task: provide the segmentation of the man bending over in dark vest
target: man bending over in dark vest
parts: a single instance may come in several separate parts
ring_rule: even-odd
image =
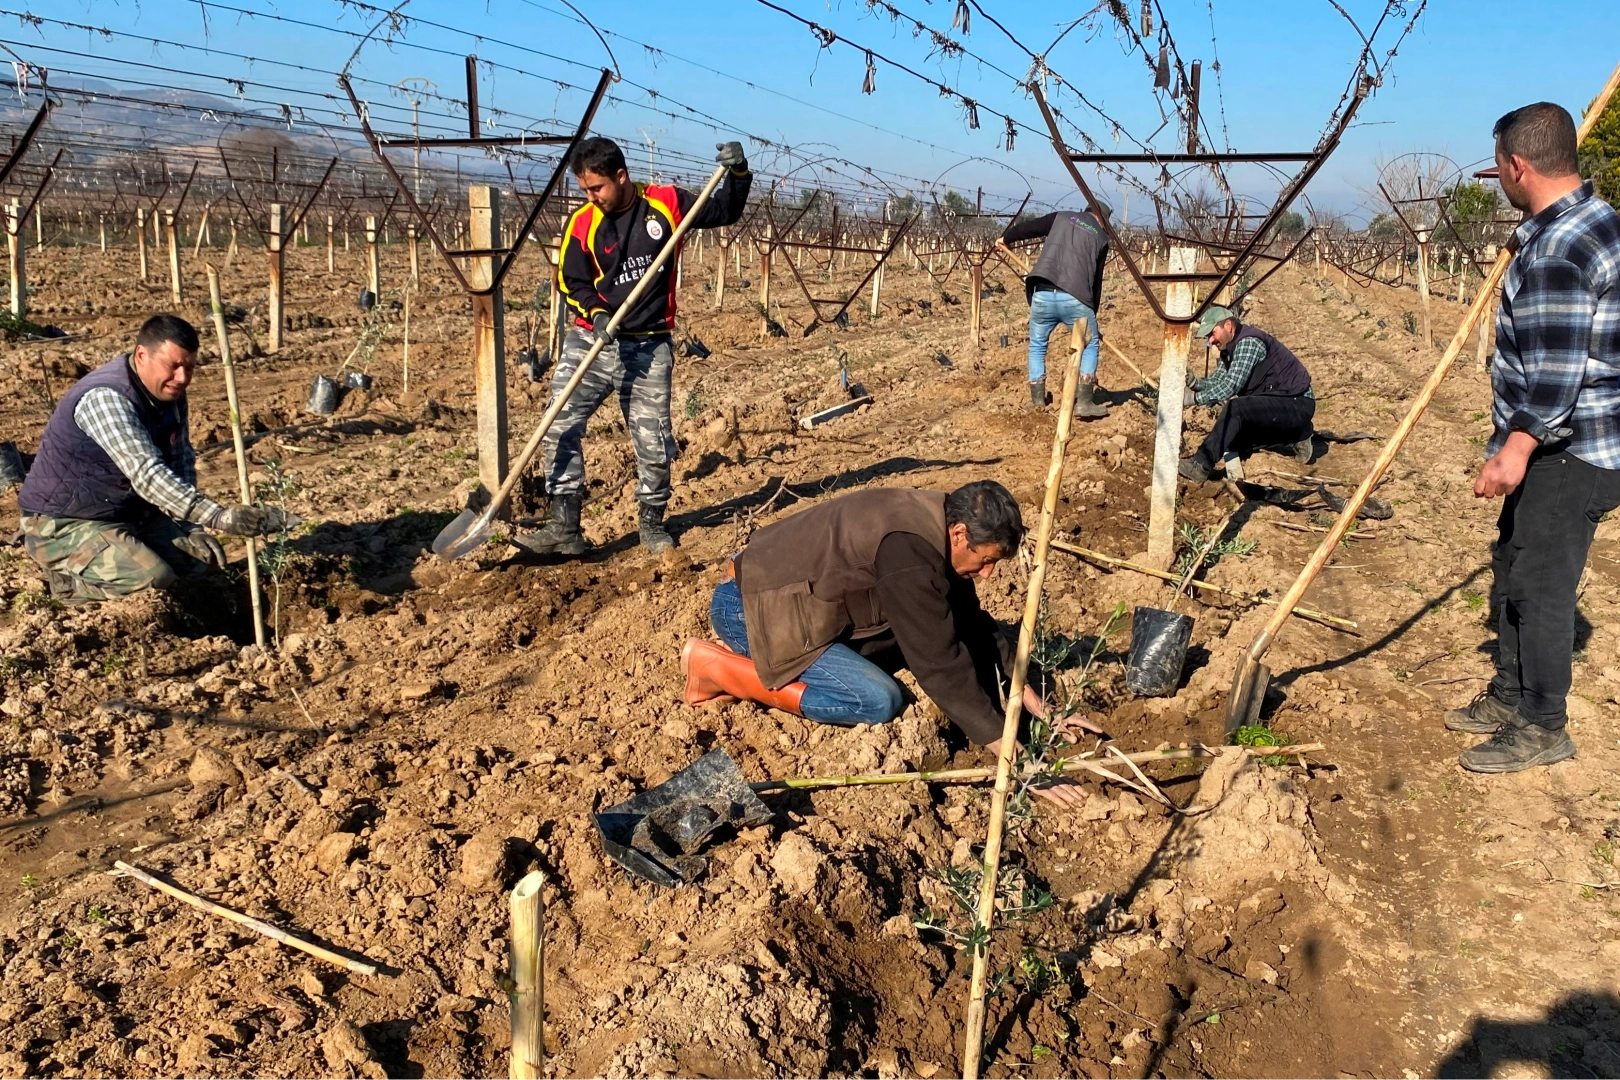
[[[1198,484],[1208,481],[1214,466],[1232,452],[1243,458],[1263,447],[1287,447],[1300,463],[1309,463],[1313,450],[1314,400],[1309,373],[1289,349],[1263,330],[1243,325],[1231,309],[1215,306],[1206,311],[1194,332],[1195,338],[1206,339],[1220,350],[1220,367],[1208,377],[1196,378],[1189,370],[1186,403],[1222,407],[1211,433],[1192,457],[1179,462],[1180,475]]]
[[[25,550],[47,573],[52,596],[71,605],[172,586],[179,576],[191,577],[227,563],[224,549],[204,528],[244,537],[279,532],[286,520],[279,509],[247,505],[224,507],[201,494],[196,487],[195,456],[190,442],[186,393],[196,363],[198,336],[192,325],[172,314],[154,315],[140,328],[133,353],[122,353],[76,382],[58,404],[43,433],[36,458],[18,495]]]
[[[759,530],[731,565],[731,576],[716,588],[710,610],[710,624],[725,646],[691,639],[681,653],[687,704],[745,699],[828,724],[888,723],[902,711],[902,690],[890,673],[906,666],[941,711],[974,742],[998,751],[1003,724],[997,680],[1012,667],[1013,649],[980,605],[972,579],[990,577],[996,564],[1016,551],[1025,533],[1018,504],[1002,484],[982,479],[951,492],[881,487],[839,496]],[[1046,713],[1040,695],[1026,685],[1022,706],[1036,716]],[[1060,786],[1042,789],[1055,802],[1072,803],[1075,790]]]

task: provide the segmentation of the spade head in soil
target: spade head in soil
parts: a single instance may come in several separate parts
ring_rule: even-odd
[[[654,788],[592,815],[608,857],[633,875],[669,888],[696,880],[706,871],[707,861],[701,852],[732,830],[764,823],[772,814],[746,782],[734,760],[723,750],[717,748]]]

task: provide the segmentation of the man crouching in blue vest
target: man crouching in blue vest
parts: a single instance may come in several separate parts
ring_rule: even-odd
[[[196,487],[195,455],[190,442],[186,390],[193,376],[199,343],[196,329],[178,316],[160,313],[141,326],[133,353],[122,353],[78,381],[58,403],[42,435],[38,453],[18,496],[25,550],[47,572],[52,596],[71,605],[123,596],[151,588],[169,588],[180,577],[200,576],[210,566],[225,567],[224,548],[204,528],[250,537],[278,532],[287,522],[280,509],[250,505],[224,507],[201,494]]]
[[[1221,351],[1219,368],[1207,377],[1197,378],[1189,370],[1185,403],[1221,408],[1213,429],[1194,456],[1179,461],[1179,475],[1195,483],[1207,483],[1215,466],[1231,453],[1244,458],[1262,447],[1291,453],[1300,463],[1309,463],[1313,452],[1314,399],[1310,373],[1288,348],[1265,331],[1242,324],[1232,310],[1215,305],[1205,312],[1194,332],[1194,337],[1207,340]]]

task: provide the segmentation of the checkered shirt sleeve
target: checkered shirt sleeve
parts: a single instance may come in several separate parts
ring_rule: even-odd
[[[82,430],[104,450],[130,482],[135,493],[174,520],[203,525],[221,510],[220,505],[202,495],[196,488],[195,455],[185,432],[169,458],[162,454],[141,425],[131,402],[113,388],[99,387],[84,393],[74,412],[74,420]]]
[[[1194,384],[1197,404],[1210,406],[1219,404],[1238,394],[1247,383],[1254,367],[1267,356],[1265,345],[1258,339],[1250,337],[1239,340],[1233,347],[1229,358],[1217,367],[1216,371],[1207,377],[1197,379]]]

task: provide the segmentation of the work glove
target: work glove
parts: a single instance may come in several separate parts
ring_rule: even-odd
[[[173,540],[174,547],[202,563],[221,569],[227,566],[227,555],[219,541],[201,529],[196,529]]]
[[[1197,391],[1190,386],[1185,389],[1182,407],[1185,409],[1193,407],[1197,405],[1196,397]]]
[[[595,341],[601,342],[604,346],[612,344],[616,336],[616,331],[611,327],[612,317],[610,313],[604,311],[596,314],[593,319],[590,334],[591,338]]]
[[[296,524],[296,519],[291,519],[280,508],[247,504],[223,508],[207,523],[207,527],[230,535],[247,536],[263,536],[277,533]]]
[[[741,143],[736,141],[715,144],[717,152],[716,159],[717,163],[737,172],[746,171],[747,161]]]
[[[1196,385],[1199,377],[1191,370],[1187,370],[1185,378],[1186,386],[1190,389],[1196,389]]]

